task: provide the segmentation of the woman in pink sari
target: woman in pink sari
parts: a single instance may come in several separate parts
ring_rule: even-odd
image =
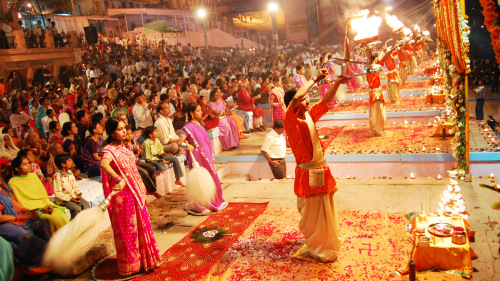
[[[236,148],[240,146],[238,129],[234,121],[226,115],[226,110],[225,106],[220,99],[221,95],[222,95],[220,90],[218,87],[214,87],[210,93],[210,100],[209,105],[212,110],[212,112],[215,116],[215,118],[219,118],[219,123],[218,125],[220,133],[220,139],[222,146],[222,150],[228,150],[234,148]]]
[[[139,272],[142,268],[147,272],[157,267],[162,260],[154,237],[146,207],[146,189],[139,175],[134,154],[123,145],[126,133],[125,124],[120,119],[112,118],[106,122],[105,126],[108,137],[103,152],[101,167],[102,182],[105,196],[109,195],[112,190],[119,191],[112,199],[108,210],[113,230],[117,256],[119,274],[126,276]]]
[[[210,205],[210,209],[208,209],[195,202],[193,206],[189,208],[186,208],[189,213],[195,215],[209,215],[213,211],[220,211],[226,208],[228,204],[222,197],[222,189],[219,177],[218,177],[214,162],[212,155],[212,149],[208,134],[200,122],[202,115],[201,107],[196,103],[190,103],[187,108],[188,123],[184,126],[178,142],[181,146],[187,139],[188,147],[196,161],[210,173],[215,183],[216,189],[216,193],[214,198]],[[190,153],[186,153],[188,163],[191,170],[193,167],[193,163]]]
[[[270,106],[272,110],[272,120],[273,124],[275,120],[283,120],[285,111],[286,110],[284,102],[284,91],[282,87],[282,83],[281,78],[278,74],[274,74],[272,78],[274,84],[274,88],[271,90],[270,101]]]

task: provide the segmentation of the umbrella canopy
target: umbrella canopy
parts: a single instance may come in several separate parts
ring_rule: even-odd
[[[163,20],[159,20],[157,21],[151,22],[144,25],[143,28],[144,31],[154,32],[165,33],[183,33],[184,29],[181,27],[171,22]]]

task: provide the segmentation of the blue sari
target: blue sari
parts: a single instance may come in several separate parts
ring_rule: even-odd
[[[14,259],[25,273],[30,274],[41,274],[49,271],[51,269],[42,267],[42,258],[46,245],[50,238],[48,227],[45,221],[38,218],[34,220],[29,219],[25,221],[21,221],[4,223],[0,223],[0,235],[11,244],[14,254]],[[9,186],[5,183],[4,179],[0,177],[0,212],[4,215],[19,215],[20,213],[13,207],[12,191]]]
[[[41,137],[46,138],[46,136],[43,128],[42,117],[43,119],[46,115],[47,116],[44,106],[40,105],[38,108],[38,111],[36,117],[36,122],[35,127],[37,128],[38,132],[38,133]]]

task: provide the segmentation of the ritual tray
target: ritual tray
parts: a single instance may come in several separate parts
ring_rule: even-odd
[[[454,226],[448,223],[435,223],[428,226],[428,232],[433,235],[439,237],[449,237],[453,235],[454,231]]]

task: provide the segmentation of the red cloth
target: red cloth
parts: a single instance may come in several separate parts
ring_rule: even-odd
[[[411,59],[411,57],[407,57],[404,53],[404,50],[402,49],[398,49],[397,54],[400,61],[403,62]]]
[[[393,55],[395,53],[391,53],[391,55],[389,55],[380,63],[383,64],[384,62],[390,72],[387,74],[389,80],[394,80],[399,78],[398,72],[394,71],[392,71],[396,69],[396,66],[395,61]]]
[[[203,123],[207,130],[209,130],[218,127],[220,118],[213,116],[213,113],[212,116],[208,116],[203,122]],[[203,116],[207,114],[207,111],[211,108],[207,105],[202,105],[201,107]]]
[[[253,117],[256,118],[262,117],[264,115],[261,107],[254,105],[255,97],[251,97],[249,92],[245,89],[241,88],[239,92],[238,93],[238,105],[240,110],[247,111],[252,111],[253,113]]]
[[[369,95],[370,95],[369,103],[372,103],[377,100],[381,100],[381,101],[385,102],[384,96],[380,88],[381,87],[381,83],[380,74],[377,72],[369,74],[366,75],[369,85],[370,91]]]
[[[295,136],[287,138],[289,142],[297,164],[308,163],[310,162],[313,156],[313,150],[310,132],[306,120],[298,116],[298,111],[294,112],[292,106],[289,106],[285,114],[284,123],[285,131],[287,136]],[[337,182],[331,173],[328,165],[324,165],[325,184],[321,187],[309,187],[309,170],[301,168],[297,165],[295,171],[294,191],[297,197],[306,197],[321,196],[337,191]],[[312,106],[309,114],[315,123],[326,113],[328,112],[328,107],[323,105],[321,101]],[[320,141],[323,153],[326,153],[322,142]]]

